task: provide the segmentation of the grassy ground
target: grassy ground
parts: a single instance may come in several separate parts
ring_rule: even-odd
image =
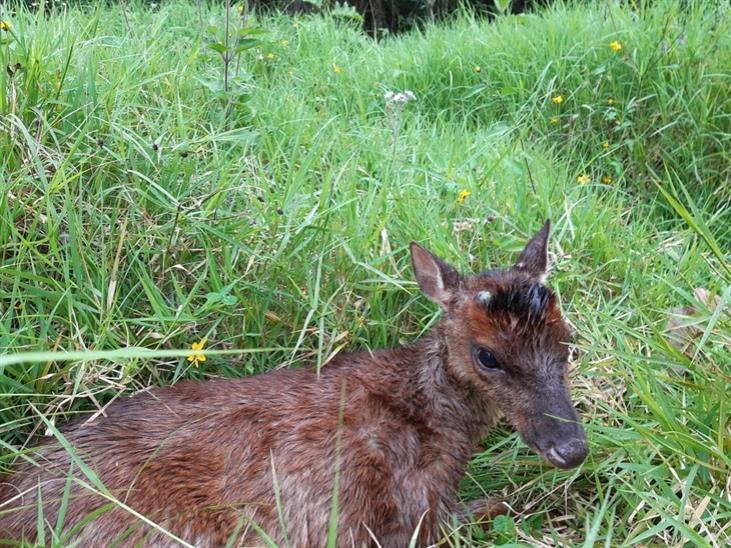
[[[43,428],[39,413],[63,423],[62,415],[98,406],[121,392],[191,378],[252,374],[283,364],[323,363],[338,350],[388,346],[415,339],[436,317],[436,310],[419,295],[407,262],[406,244],[414,238],[466,270],[505,265],[545,217],[554,220],[552,283],[577,334],[575,396],[588,425],[592,454],[579,471],[561,472],[545,466],[507,429],[494,432],[463,483],[465,496],[485,491],[504,497],[516,511],[487,532],[465,529],[453,533],[449,544],[503,543],[608,545],[723,545],[731,535],[731,405],[731,326],[725,310],[731,298],[731,153],[731,27],[726,3],[660,0],[638,10],[611,1],[486,22],[467,17],[375,43],[344,16],[248,18],[248,49],[232,59],[224,90],[222,55],[223,9],[173,1],[153,10],[134,5],[54,12],[48,19],[0,5],[0,19],[12,25],[0,32],[0,347],[0,429],[3,463],[8,464]],[[198,366],[169,352],[205,338],[209,350],[244,350],[230,355],[211,354]],[[417,97],[401,107],[387,107],[384,92],[409,90]],[[133,349],[107,359],[98,352],[129,347],[153,349],[152,357]],[[88,351],[72,360],[31,351]],[[707,288],[721,303],[707,308],[699,288]],[[675,306],[692,317],[672,322]]]

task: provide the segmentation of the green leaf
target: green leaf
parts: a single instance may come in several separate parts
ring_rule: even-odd
[[[200,83],[214,93],[219,93],[223,91],[223,84],[220,80],[210,79],[197,79]]]
[[[507,515],[498,515],[493,521],[492,526],[493,532],[495,532],[498,540],[502,543],[514,540],[516,535],[516,530],[513,518]]]
[[[236,53],[239,53],[255,47],[261,43],[261,41],[256,39],[247,38],[240,40],[235,50]]]
[[[208,47],[218,52],[223,54],[227,51],[225,46],[223,43],[219,42],[208,43]]]
[[[268,33],[267,29],[259,27],[246,27],[238,30],[238,34],[240,37],[254,35],[259,35]]]

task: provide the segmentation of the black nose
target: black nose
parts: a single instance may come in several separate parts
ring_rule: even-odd
[[[573,468],[581,464],[586,458],[588,451],[588,446],[585,438],[573,438],[563,442],[557,443],[548,449],[544,454],[549,461],[556,466],[563,469],[568,469]]]

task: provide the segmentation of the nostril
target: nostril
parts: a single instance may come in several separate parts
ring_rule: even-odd
[[[588,451],[588,447],[585,439],[574,438],[562,444],[558,444],[552,449],[557,453],[567,466],[578,466],[586,458]]]

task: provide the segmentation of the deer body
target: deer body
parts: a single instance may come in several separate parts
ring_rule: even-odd
[[[175,545],[174,539],[138,518],[139,514],[194,546],[262,545],[262,532],[280,546],[318,546],[328,537],[328,519],[337,493],[338,545],[345,546],[406,546],[418,528],[418,545],[435,544],[460,510],[456,489],[478,444],[502,412],[516,426],[528,443],[560,467],[576,466],[586,455],[586,441],[569,400],[564,374],[566,329],[552,299],[530,270],[495,271],[464,279],[423,249],[412,247],[412,260],[422,290],[444,308],[444,318],[430,333],[412,345],[386,351],[341,355],[317,374],[308,370],[281,370],[244,379],[189,382],[150,391],[110,405],[104,418],[66,428],[63,433],[80,459],[96,473],[110,495],[125,506],[113,505],[76,531],[69,529],[110,501],[73,480],[65,519],[67,535],[84,545]],[[57,444],[33,454],[40,467],[24,464],[0,484],[0,538],[35,538],[39,490],[46,521],[55,526],[69,471],[87,486],[93,482],[72,464],[72,456]],[[523,375],[507,369],[509,356],[537,355]],[[538,330],[523,341],[518,335],[531,327]],[[495,370],[487,355],[506,364]],[[545,252],[547,226],[539,239]],[[513,386],[515,381],[531,387],[527,390]]]

